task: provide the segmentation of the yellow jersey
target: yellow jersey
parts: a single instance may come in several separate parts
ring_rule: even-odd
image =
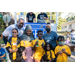
[[[34,58],[37,59],[41,60],[41,59],[43,55],[44,49],[42,48],[42,44],[46,45],[45,44],[45,41],[43,39],[41,40],[38,39],[38,47],[35,47],[35,51]],[[36,39],[32,41],[33,45],[33,48],[35,44],[37,40],[37,39]]]
[[[66,45],[62,46],[57,45],[59,46],[56,46],[55,50],[55,54],[56,54],[60,51],[62,51],[62,49],[65,49],[68,54],[69,52],[70,56],[71,54],[70,48]],[[64,53],[60,54],[58,54],[56,61],[59,62],[68,62],[68,56]]]
[[[20,47],[20,44],[17,45],[17,38],[12,37],[11,41],[11,45],[9,42],[7,42],[6,47],[9,47],[13,49],[14,50]],[[16,52],[13,52],[13,60],[17,59],[16,58]]]
[[[55,55],[53,50],[49,51],[47,51],[47,59],[50,60],[52,59],[50,58],[55,58]],[[51,52],[51,53],[50,54],[50,52]],[[44,54],[45,54],[45,53],[44,52]]]
[[[21,46],[26,47],[32,47],[32,45],[33,47],[32,42],[24,40],[21,41]]]

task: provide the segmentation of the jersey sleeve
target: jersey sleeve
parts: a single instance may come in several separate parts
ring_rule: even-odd
[[[3,48],[2,52],[3,56],[5,54],[5,50]]]
[[[8,42],[7,41],[6,48],[8,47],[11,47],[10,43]]]
[[[48,18],[47,14],[45,14],[45,17]]]
[[[32,40],[32,47],[34,47],[36,40]]]
[[[57,46],[54,51],[55,56],[57,53]]]
[[[51,50],[52,56],[52,58],[55,58],[55,55],[53,50]]]
[[[33,17],[34,19],[35,17],[35,13]]]
[[[29,18],[27,17],[29,16],[27,12],[26,18]]]
[[[25,43],[23,39],[20,43],[20,46],[25,47]]]

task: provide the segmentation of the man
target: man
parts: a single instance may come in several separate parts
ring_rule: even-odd
[[[33,24],[33,21],[36,22],[35,14],[33,12],[29,12],[28,14],[27,12],[26,21],[27,22],[32,22]]]
[[[20,18],[18,21],[18,23],[16,24],[11,25],[6,28],[2,34],[3,36],[3,40],[6,45],[8,39],[12,36],[12,30],[13,28],[17,28],[19,33],[18,32],[18,36],[21,36],[23,33],[25,28],[23,27],[24,23],[24,19]]]
[[[37,23],[45,23],[45,20],[49,19],[48,18],[47,14],[43,12],[41,12],[37,17],[38,21],[37,19]]]
[[[54,50],[57,44],[56,41],[58,37],[57,33],[53,31],[51,31],[51,28],[50,23],[47,23],[46,28],[47,33],[45,35],[44,33],[43,39],[44,39],[46,43],[50,43],[52,46],[53,51]]]

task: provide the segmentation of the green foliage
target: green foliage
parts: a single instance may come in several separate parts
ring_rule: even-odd
[[[67,17],[66,20],[68,21],[75,20],[75,14],[73,13],[67,13],[69,14],[65,17]]]

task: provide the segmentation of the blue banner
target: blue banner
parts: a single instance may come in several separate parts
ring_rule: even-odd
[[[46,23],[26,23],[25,22],[24,27],[26,27],[26,25],[30,24],[32,28],[33,33],[35,38],[37,37],[37,32],[38,30],[42,30],[44,35],[46,33],[45,29]],[[55,31],[56,33],[57,29],[57,26],[55,24],[51,24],[51,31]]]

